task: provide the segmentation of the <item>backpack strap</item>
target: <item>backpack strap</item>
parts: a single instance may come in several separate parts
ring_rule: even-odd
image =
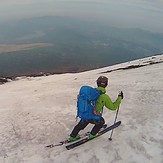
[[[103,109],[102,107],[102,112],[101,113],[97,112],[96,107],[94,107],[94,109],[93,113],[98,116],[102,115],[103,113]],[[96,89],[100,92],[100,95],[105,94],[105,93],[100,90]],[[99,95],[99,97],[100,97],[100,96]]]

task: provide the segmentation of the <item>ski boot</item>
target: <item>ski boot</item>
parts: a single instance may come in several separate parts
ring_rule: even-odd
[[[78,135],[74,137],[72,136],[71,136],[67,139],[71,142],[75,141],[79,139],[80,139],[80,135]]]
[[[95,138],[95,135],[94,135],[90,133],[88,137],[89,137],[90,140]]]

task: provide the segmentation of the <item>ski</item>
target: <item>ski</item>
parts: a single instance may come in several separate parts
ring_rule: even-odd
[[[88,136],[90,132],[87,132],[85,133],[81,135],[80,134],[80,139],[73,141],[73,142],[67,139],[63,141],[61,141],[57,144],[51,144],[44,147],[52,148],[57,146],[61,146],[65,144],[72,143],[73,143],[82,139]],[[100,131],[104,130],[107,126],[107,124],[104,124]]]
[[[74,148],[87,142],[91,140],[92,140],[94,139],[89,139],[88,136],[86,138],[80,139],[77,141],[71,144],[65,146],[67,150],[73,149]],[[95,137],[94,140],[97,136],[98,137],[113,129],[118,127],[121,123],[121,121],[119,121],[110,126],[105,128],[106,129],[104,129],[100,131],[99,132]]]
[[[61,146],[65,144],[71,143],[73,142],[72,141],[71,141],[67,139],[63,141],[61,141],[57,144],[51,144],[44,147],[52,148],[57,146]],[[82,139],[87,136],[88,136],[90,132],[87,132],[85,133],[81,135],[80,134],[80,139],[78,139],[78,140]],[[74,141],[73,141],[74,142],[78,141],[76,140]]]

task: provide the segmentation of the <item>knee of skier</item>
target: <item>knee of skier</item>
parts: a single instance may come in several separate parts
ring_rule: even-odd
[[[100,121],[102,126],[103,125],[105,124],[105,121],[103,117],[101,117]]]
[[[101,117],[100,119],[95,122],[95,124],[101,126],[101,127],[105,124],[105,120]]]

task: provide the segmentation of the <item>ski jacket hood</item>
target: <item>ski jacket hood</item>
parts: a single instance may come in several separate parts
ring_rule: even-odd
[[[97,90],[101,91],[103,95],[104,94],[106,93],[106,89],[102,87],[97,87]]]

